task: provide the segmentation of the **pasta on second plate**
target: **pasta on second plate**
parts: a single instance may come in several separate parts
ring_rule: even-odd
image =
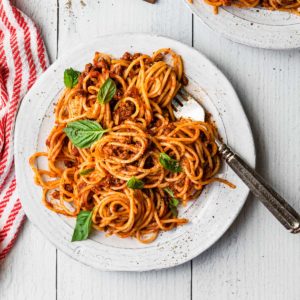
[[[284,11],[300,15],[300,1],[298,0],[187,0],[191,3],[198,1],[203,1],[207,4],[212,6],[214,9],[214,13],[218,14],[218,8],[224,6],[233,6],[241,8],[245,8],[262,7],[271,10]]]

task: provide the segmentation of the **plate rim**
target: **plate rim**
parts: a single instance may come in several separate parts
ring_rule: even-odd
[[[250,124],[238,96],[231,83],[220,69],[204,55],[199,51],[188,45],[175,39],[161,35],[145,33],[120,33],[116,34],[109,34],[96,37],[85,44],[81,43],[70,51],[65,52],[41,75],[23,99],[19,108],[16,120],[14,134],[14,154],[16,158],[15,166],[16,172],[17,182],[19,182],[18,178],[21,178],[22,172],[22,165],[19,153],[18,154],[19,145],[17,137],[22,127],[20,115],[24,109],[27,99],[39,85],[43,78],[60,64],[66,57],[74,54],[81,49],[98,42],[106,38],[116,38],[125,36],[138,38],[139,37],[161,38],[172,43],[176,43],[180,46],[189,48],[189,50],[194,52],[217,72],[227,84],[232,93],[235,97],[235,106],[238,106],[239,110],[244,116],[244,120],[243,120],[249,131],[249,141],[252,147],[249,151],[249,156],[252,155],[250,164],[255,168],[256,162],[256,153],[254,140]],[[156,268],[151,268],[139,266],[131,266],[131,269],[105,268],[94,267],[99,270],[106,271],[139,271],[137,272],[163,269],[173,267],[188,262],[204,252],[219,240],[234,222],[244,205],[249,195],[249,188],[243,200],[234,215],[231,215],[230,221],[218,231],[218,235],[215,236],[207,247],[184,258],[181,257],[180,261],[172,262],[165,266],[160,266]],[[26,207],[26,203],[27,202],[21,199],[22,206],[30,221],[42,234],[48,240],[58,249],[66,254],[73,259],[83,264],[92,267],[89,263],[85,262],[81,256],[77,257],[70,250],[69,252],[62,246],[54,241],[44,229],[33,221],[31,213]],[[19,186],[17,183],[17,189],[19,193]]]
[[[204,16],[206,15],[201,15],[193,3],[189,3],[187,0],[183,0],[192,13],[194,15],[208,28],[214,32],[218,35],[238,44],[256,48],[271,50],[288,50],[299,49],[300,47],[300,37],[298,42],[291,45],[287,45],[286,43],[281,43],[283,44],[277,43],[274,44],[270,43],[266,44],[262,44],[261,42],[253,40],[254,39],[244,39],[240,37],[237,35],[231,34],[226,31],[218,30],[220,29],[216,28],[216,24],[211,23],[207,17]],[[211,10],[212,17],[213,16],[217,16],[213,14],[213,10]],[[300,35],[300,25],[299,23],[299,35]],[[193,0],[196,1],[204,1],[202,0]],[[269,26],[266,24],[264,24],[264,26]]]

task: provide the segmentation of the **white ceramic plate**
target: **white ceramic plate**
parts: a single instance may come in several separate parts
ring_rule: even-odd
[[[64,86],[63,81],[63,73],[65,69],[71,67],[82,71],[86,63],[92,60],[95,51],[99,50],[119,57],[126,51],[147,53],[151,54],[154,50],[165,47],[170,47],[180,54],[184,58],[186,75],[190,78],[189,91],[202,100],[205,107],[212,113],[223,138],[244,158],[254,167],[255,161],[255,154],[252,134],[246,117],[237,96],[229,82],[219,70],[206,58],[195,50],[179,42],[163,37],[140,34],[122,34],[102,37],[80,47],[58,60],[42,75],[23,100],[18,114],[15,135],[15,152],[18,189],[24,209],[28,217],[55,246],[77,260],[90,266],[103,270],[139,271],[166,268],[183,263],[193,258],[205,250],[218,240],[234,220],[245,202],[248,190],[231,170],[225,165],[219,175],[238,185],[237,190],[232,190],[220,184],[215,183],[208,187],[198,200],[185,207],[180,209],[180,216],[188,218],[191,222],[172,231],[162,233],[153,244],[145,245],[140,243],[133,239],[121,239],[114,236],[106,238],[102,232],[94,232],[89,240],[70,243],[75,219],[61,216],[46,209],[41,202],[42,193],[41,188],[34,185],[33,174],[28,164],[28,158],[32,153],[46,149],[45,141],[53,124],[53,105]]]
[[[194,0],[191,5],[187,0],[183,0],[202,21],[209,27],[223,36],[233,41],[250,46],[271,49],[285,49],[300,48],[300,16],[292,14],[286,12],[272,11],[261,8],[243,9],[232,7],[227,7],[219,8],[219,12],[216,16],[213,12],[213,8],[205,3],[204,0]]]

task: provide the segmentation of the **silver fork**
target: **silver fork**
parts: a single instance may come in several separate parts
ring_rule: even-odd
[[[224,143],[218,139],[214,140],[218,146],[219,151],[221,155],[226,162],[248,187],[251,191],[269,210],[281,223],[284,227],[292,233],[300,233],[300,215],[269,185],[265,181],[259,174],[255,171],[241,158],[235,153]],[[182,88],[173,100],[172,103],[175,115],[178,118],[182,117],[189,118],[199,121],[205,121],[205,111],[199,101]]]

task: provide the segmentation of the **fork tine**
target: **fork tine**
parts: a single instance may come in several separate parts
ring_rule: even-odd
[[[177,107],[174,105],[174,101],[172,101],[171,105],[172,109],[176,112],[178,111]]]
[[[181,88],[173,99],[172,102],[172,107],[177,108],[174,112],[176,117],[179,118],[189,118],[200,121],[204,121],[205,119],[205,111],[200,103],[184,89],[182,88]]]
[[[181,106],[183,106],[186,101],[181,95],[182,94],[177,93],[176,97],[172,100],[175,101]]]
[[[176,104],[178,107],[178,105],[182,107],[183,105],[182,100],[179,99],[181,98],[177,95],[173,100]]]
[[[186,89],[182,87],[179,91],[180,95],[181,94],[183,99],[185,99],[185,101],[191,100],[195,100],[195,99],[189,92],[188,93]]]
[[[191,100],[195,100],[191,94],[189,94],[182,86],[182,89],[181,87],[174,98],[173,97],[172,104],[174,104],[177,108],[178,106],[178,102],[181,107],[182,107],[186,101]]]
[[[178,110],[179,108],[180,110],[180,105],[179,104],[177,100],[176,102],[176,98],[173,98],[172,103],[171,101],[171,105],[174,111],[177,112]]]

